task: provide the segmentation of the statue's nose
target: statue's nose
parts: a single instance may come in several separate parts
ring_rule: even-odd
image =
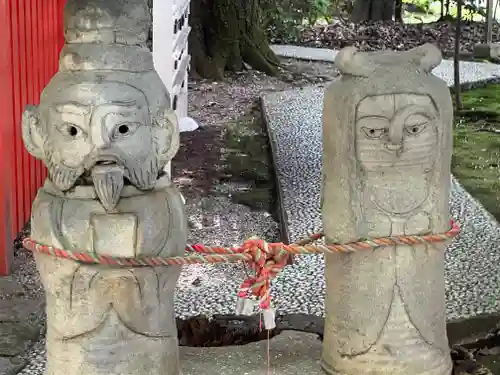
[[[109,147],[110,143],[110,138],[107,133],[108,132],[102,131],[102,127],[95,127],[92,132],[92,136],[91,140],[95,150],[104,149],[105,149]]]
[[[403,128],[400,124],[396,124],[392,123],[389,129],[387,148],[394,150],[400,149],[402,147],[403,139]]]

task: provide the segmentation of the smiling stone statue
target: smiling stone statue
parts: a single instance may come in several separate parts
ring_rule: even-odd
[[[179,135],[176,117],[170,107],[170,99],[154,68],[151,53],[145,45],[152,19],[144,0],[67,0],[65,12],[65,28],[66,44],[61,53],[59,70],[41,95],[40,105],[27,107],[23,115],[23,140],[28,151],[47,165],[49,176],[32,205],[31,238],[38,243],[72,251],[81,250],[100,255],[136,258],[143,256],[171,256],[184,254],[187,237],[187,224],[181,196],[163,169],[178,151]],[[35,253],[37,265],[46,291],[47,305],[47,375],[112,375],[179,375],[177,332],[174,319],[173,295],[181,267],[114,268],[101,265],[84,265]]]
[[[346,243],[366,238],[444,233],[450,229],[448,202],[449,198],[453,108],[447,84],[430,73],[441,62],[441,53],[433,45],[424,45],[410,51],[362,53],[349,46],[340,52],[335,62],[343,76],[326,90],[323,115],[323,187],[322,206],[324,230],[328,242]],[[326,254],[325,259],[325,276],[327,285],[323,367],[328,374],[363,375],[451,375],[452,367],[446,334],[445,312],[444,265],[445,243],[390,246],[347,254]]]

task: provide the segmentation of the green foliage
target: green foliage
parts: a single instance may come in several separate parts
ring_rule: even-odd
[[[320,20],[331,22],[333,14],[333,3],[339,0],[261,0],[261,6],[263,10],[263,23],[266,31],[271,42],[293,42],[298,40],[300,32],[305,25],[314,25]]]
[[[430,19],[427,21],[435,21],[438,17],[442,16],[444,20],[452,20],[456,18],[457,12],[457,2],[455,1],[442,0],[444,3],[444,13],[446,14],[441,15],[441,1],[431,0],[402,0],[407,5],[409,16],[419,19],[420,18],[424,23],[424,18],[416,16],[419,14],[432,15],[437,17],[434,19]],[[462,0],[462,19],[469,21],[480,21],[484,19],[485,15],[485,9],[479,6],[479,0]]]
[[[432,1],[428,0],[403,0],[403,3],[407,4],[412,5],[416,8],[415,11],[419,13],[432,13],[431,7]]]

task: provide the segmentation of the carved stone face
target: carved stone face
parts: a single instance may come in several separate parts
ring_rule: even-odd
[[[429,194],[431,176],[434,170],[438,140],[437,129],[438,113],[430,97],[425,95],[407,94],[394,94],[367,97],[359,103],[356,113],[356,156],[366,180],[366,186],[370,186],[370,199],[384,212],[396,214],[405,214],[415,209],[425,202]],[[407,194],[410,186],[415,193],[411,195]]]
[[[74,168],[94,162],[94,159],[116,159],[126,166],[133,164],[143,164],[152,155],[151,145],[153,141],[150,117],[145,97],[139,90],[127,85],[112,82],[103,84],[77,84],[61,91],[61,95],[58,99],[65,98],[64,102],[56,100],[46,106],[44,113],[46,117],[48,138],[52,143],[54,153],[57,154],[58,162],[69,168]],[[112,98],[107,98],[111,89],[113,93]]]
[[[27,116],[39,124],[34,129],[31,125],[31,133],[35,131],[40,132],[39,138],[43,139],[43,154],[42,159],[46,162],[52,182],[63,191],[68,190],[77,183],[92,185],[105,208],[112,209],[118,201],[124,184],[129,183],[140,189],[150,189],[155,185],[162,162],[161,158],[172,144],[164,138],[169,138],[165,128],[154,124],[146,98],[142,91],[128,84],[112,81],[86,82],[61,87],[56,94],[45,97],[36,113],[29,112]],[[30,138],[25,136],[25,143],[29,143],[33,137],[32,133]]]

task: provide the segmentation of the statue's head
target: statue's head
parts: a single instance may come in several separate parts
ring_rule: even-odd
[[[109,43],[67,43],[61,54],[60,69],[42,93],[39,106],[28,106],[23,113],[23,138],[25,146],[32,155],[44,162],[48,169],[50,182],[63,192],[77,185],[93,185],[104,207],[111,210],[117,204],[123,184],[130,184],[141,190],[153,188],[165,165],[173,158],[179,147],[179,134],[176,116],[170,106],[170,99],[161,80],[154,69],[151,54],[147,48],[131,43],[117,44],[114,39]],[[103,22],[96,22],[96,29],[90,29],[74,34],[86,40],[86,33],[91,36],[100,33]],[[110,21],[105,24],[104,31],[114,30]],[[89,4],[95,7],[101,1],[89,0]],[[134,39],[135,32],[121,34],[130,36],[129,41]],[[81,11],[82,16],[88,17],[88,12]],[[71,24],[80,25],[73,18]],[[95,8],[93,13],[100,14]]]
[[[325,184],[331,189],[344,192],[343,202],[328,202],[344,208],[351,220],[355,215],[353,209],[347,206],[356,201],[363,206],[363,198],[353,196],[358,193],[352,186],[354,177],[363,185],[371,202],[387,213],[401,215],[412,212],[424,202],[446,189],[440,187],[449,185],[449,173],[451,153],[453,109],[449,90],[445,82],[432,75],[431,71],[441,62],[441,52],[433,45],[424,45],[406,52],[359,52],[351,47],[343,49],[334,61],[342,74],[342,79],[332,83],[326,91],[323,116],[323,136]],[[448,198],[438,200],[447,204]]]

